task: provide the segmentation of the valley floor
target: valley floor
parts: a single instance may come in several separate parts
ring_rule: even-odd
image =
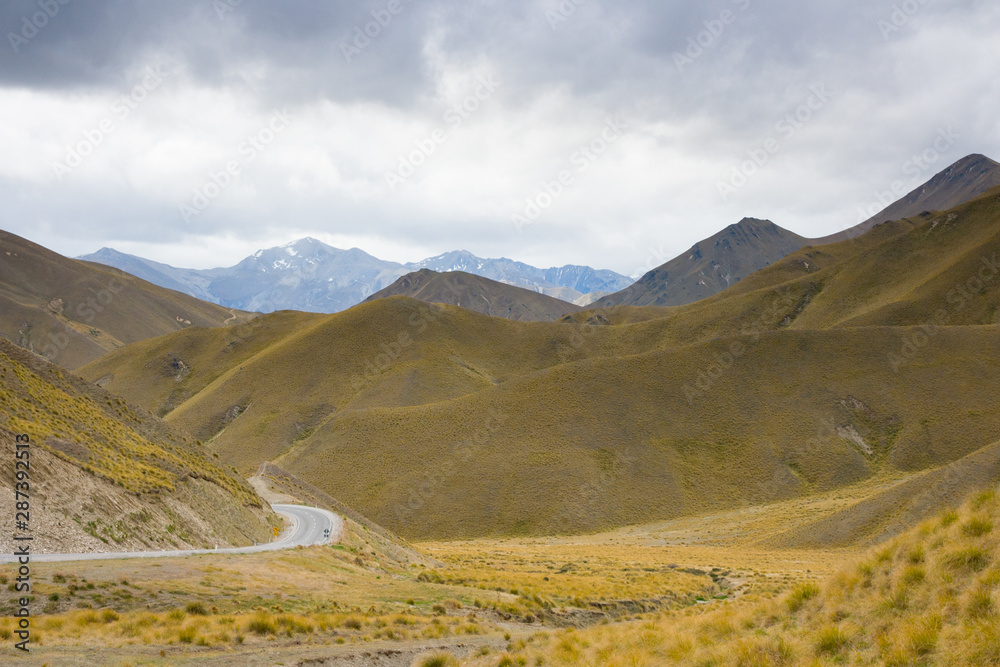
[[[460,658],[483,659],[540,641],[551,633],[634,619],[653,619],[666,612],[704,613],[722,606],[769,598],[797,585],[825,578],[858,550],[768,549],[759,545],[771,535],[805,521],[837,511],[892,480],[819,497],[584,536],[470,541],[397,546],[423,554],[424,561],[403,559],[368,530],[350,521],[342,544],[277,553],[246,555],[207,555],[147,560],[34,564],[35,608],[30,664],[84,665],[197,664],[421,665],[417,657],[445,650]],[[254,478],[254,486],[275,500],[292,501],[291,488],[275,489]],[[0,620],[0,639],[14,627],[10,617]],[[10,639],[0,649],[0,660],[14,656]],[[5,608],[12,610],[14,593],[8,593]]]

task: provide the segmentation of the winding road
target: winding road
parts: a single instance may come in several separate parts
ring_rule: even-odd
[[[339,542],[343,527],[343,518],[327,510],[300,505],[272,504],[272,510],[290,519],[292,526],[284,531],[276,541],[256,546],[216,549],[200,549],[165,551],[116,552],[108,553],[30,554],[31,562],[50,562],[140,558],[158,558],[210,554],[248,554]],[[10,563],[17,562],[17,556],[3,553],[0,557],[0,563]]]

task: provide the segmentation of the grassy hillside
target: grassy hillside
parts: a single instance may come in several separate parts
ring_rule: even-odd
[[[126,344],[165,334],[192,326],[219,326],[248,319],[251,314],[234,311],[156,286],[117,270],[95,264],[69,259],[12,234],[0,231],[0,335],[69,369],[74,369]]]
[[[454,305],[487,315],[521,321],[552,321],[581,308],[553,297],[460,271],[441,273],[425,269],[401,277],[391,285],[367,298],[367,302],[391,296],[405,296],[430,303],[438,303]]]
[[[769,501],[842,486],[884,473],[943,465],[991,442],[1000,430],[1000,416],[988,385],[999,363],[989,349],[1000,343],[1000,332],[942,332],[941,347],[928,351],[921,363],[894,372],[886,360],[895,343],[886,332],[846,331],[769,334],[757,340],[735,339],[678,350],[563,365],[469,395],[431,405],[346,411],[291,447],[278,461],[312,483],[336,490],[340,498],[403,535],[455,537],[489,534],[583,531]],[[697,386],[698,374],[735,344],[748,350],[724,377],[690,402],[683,388]],[[963,378],[961,393],[937,383],[943,373]],[[344,467],[342,461],[365,461],[364,467]]]
[[[995,326],[1000,282],[984,270],[1000,250],[1000,190],[951,211],[880,225],[858,239],[796,252],[714,297],[682,307],[596,309],[556,322],[516,322],[401,297],[383,298],[331,316],[279,313],[226,329],[192,329],[117,350],[80,371],[194,434],[247,475],[269,459],[409,539],[596,530],[815,494],[868,480],[890,479],[951,464],[998,440],[1000,413],[990,382],[997,372],[1000,328]],[[819,531],[826,543],[839,544],[897,533],[921,514],[883,527],[852,517],[844,529]],[[960,483],[946,495],[928,495],[928,512],[971,488]]]
[[[275,518],[253,489],[200,445],[125,401],[66,373],[0,338],[0,430],[6,454],[2,461],[5,505],[13,505],[13,434],[27,434],[35,444],[32,460],[35,500],[33,515],[39,534],[39,547],[47,551],[64,551],[77,546],[85,550],[126,550],[137,547],[168,548],[173,546],[223,544],[241,545],[268,538],[268,528]]]
[[[923,522],[913,530],[881,546],[822,582],[805,582],[778,596],[725,604],[707,614],[689,610],[665,614],[653,619],[535,636],[502,655],[468,659],[461,664],[486,666],[527,664],[617,666],[641,664],[786,666],[798,665],[918,665],[979,666],[1000,664],[1000,631],[997,621],[1000,610],[1000,542],[995,528],[1000,517],[997,491],[991,489],[975,495],[958,511],[950,511]]]

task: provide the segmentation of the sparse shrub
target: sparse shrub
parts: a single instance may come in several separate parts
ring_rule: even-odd
[[[790,612],[794,613],[800,610],[807,601],[819,595],[820,591],[819,587],[813,583],[804,583],[795,588],[786,600],[787,606]]]
[[[193,602],[186,605],[185,610],[187,614],[199,616],[208,616],[208,610],[202,602]]]
[[[344,619],[341,624],[342,627],[355,630],[361,630],[363,627],[363,623],[359,618],[352,616]]]
[[[257,636],[273,635],[277,635],[277,628],[269,613],[264,611],[257,611],[247,624],[247,631],[259,635]]]
[[[458,667],[459,663],[453,654],[449,652],[442,652],[420,659],[416,664],[420,667]]]
[[[967,612],[970,617],[974,619],[981,619],[991,616],[993,612],[993,603],[991,590],[981,588],[976,590],[971,594],[969,602],[967,606]]]
[[[841,627],[830,625],[819,631],[817,638],[817,649],[819,653],[834,655],[839,653],[850,644],[851,638]]]
[[[948,567],[956,570],[961,569],[966,569],[978,572],[985,568],[989,563],[989,558],[988,554],[978,547],[969,547],[950,553],[944,557],[943,562]]]
[[[993,528],[993,524],[988,518],[982,517],[974,517],[962,526],[962,530],[965,535],[972,537],[980,537],[991,532]]]

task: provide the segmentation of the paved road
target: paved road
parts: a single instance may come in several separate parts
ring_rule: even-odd
[[[272,509],[276,512],[289,518],[293,526],[286,530],[273,542],[256,546],[235,548],[190,550],[100,553],[60,554],[31,554],[31,562],[47,562],[139,558],[156,558],[210,554],[246,554],[339,542],[343,527],[343,519],[337,515],[324,509],[298,505],[273,504]],[[9,554],[1,554],[0,563],[16,563],[17,557]],[[325,532],[329,528],[329,535]]]

